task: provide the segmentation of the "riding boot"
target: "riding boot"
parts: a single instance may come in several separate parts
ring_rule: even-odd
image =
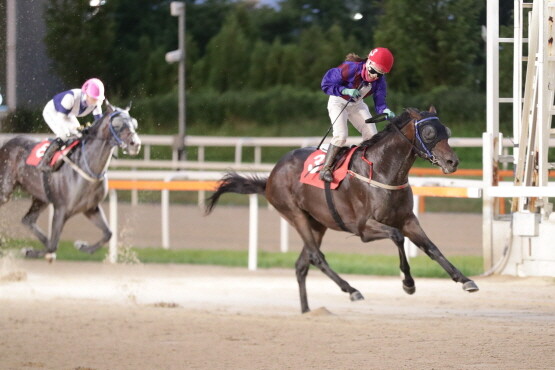
[[[330,144],[328,148],[324,163],[320,171],[320,179],[325,182],[333,182],[333,177],[332,166],[335,160],[335,158],[341,148],[341,147]]]
[[[61,148],[64,143],[62,139],[58,138],[57,138],[53,141],[52,141],[46,150],[38,166],[37,167],[43,172],[51,172],[52,170],[50,163],[53,157],[57,150]]]

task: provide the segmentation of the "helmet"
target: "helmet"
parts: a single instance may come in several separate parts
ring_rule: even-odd
[[[98,79],[96,78],[93,78],[89,79],[83,84],[82,89],[83,93],[92,98],[99,100],[104,100],[104,86],[102,82]]]
[[[368,59],[379,69],[379,72],[385,73],[389,73],[392,67],[394,62],[394,58],[391,52],[387,48],[377,47],[370,51],[368,55]]]

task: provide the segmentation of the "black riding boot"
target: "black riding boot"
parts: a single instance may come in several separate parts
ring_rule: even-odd
[[[328,148],[324,163],[320,171],[320,176],[319,176],[322,181],[329,182],[331,183],[333,181],[333,177],[332,166],[334,162],[336,156],[341,148],[341,147],[330,144]]]
[[[50,163],[56,151],[61,148],[64,143],[62,139],[58,138],[55,139],[55,140],[51,142],[49,146],[46,150],[38,166],[39,170],[43,171],[44,172],[51,172],[52,170]]]

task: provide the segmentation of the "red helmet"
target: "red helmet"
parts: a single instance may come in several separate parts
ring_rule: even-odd
[[[82,87],[82,91],[87,95],[95,99],[102,100],[104,99],[104,86],[102,82],[98,79],[96,78],[92,78],[88,80],[87,80]]]
[[[391,52],[386,48],[381,47],[377,47],[370,51],[368,55],[368,59],[378,68],[380,73],[389,73],[392,67],[394,62],[394,58]]]

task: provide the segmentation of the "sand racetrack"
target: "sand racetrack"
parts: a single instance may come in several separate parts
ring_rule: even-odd
[[[348,275],[344,277],[366,297],[364,301],[350,302],[347,295],[319,271],[311,270],[308,279],[308,290],[312,313],[300,315],[296,280],[293,270],[266,270],[250,271],[241,268],[177,265],[112,265],[101,263],[31,261],[5,257],[0,262],[0,369],[546,369],[555,367],[555,279],[549,278],[475,277],[481,291],[473,294],[465,293],[458,284],[442,279],[416,279],[416,295],[409,296],[402,292],[400,278]]]

